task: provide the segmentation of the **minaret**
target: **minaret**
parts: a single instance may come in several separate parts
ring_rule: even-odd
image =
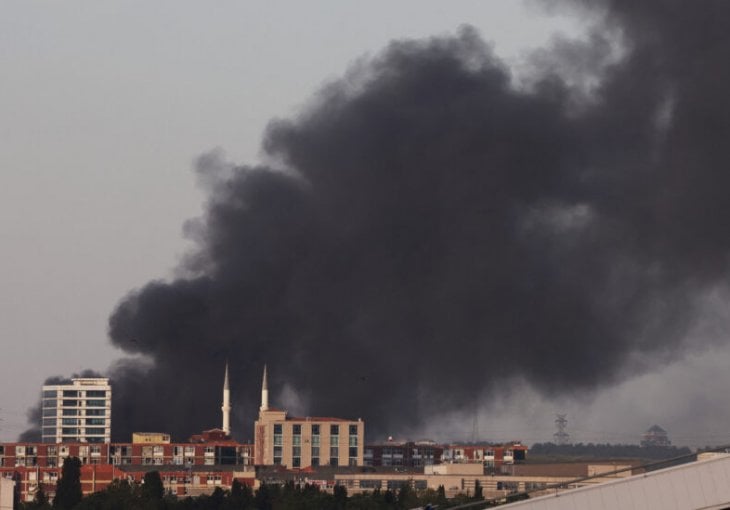
[[[231,411],[230,398],[229,380],[228,369],[228,362],[226,362],[225,371],[224,383],[223,390],[223,401],[221,409],[222,411],[222,430],[228,435],[230,435],[230,409]]]
[[[268,394],[267,371],[267,365],[264,366],[263,377],[261,395],[261,404],[260,411],[266,411],[269,409],[268,398]]]

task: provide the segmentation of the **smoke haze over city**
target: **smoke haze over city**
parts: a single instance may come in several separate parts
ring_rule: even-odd
[[[183,231],[195,246],[180,263],[175,278],[132,283],[109,318],[109,339],[126,357],[112,365],[114,437],[120,439],[137,430],[163,430],[178,438],[218,425],[224,363],[230,362],[234,436],[249,438],[264,363],[268,363],[273,404],[311,415],[362,417],[372,438],[397,430],[427,433],[439,416],[469,415],[477,400],[495,400],[512,385],[528,388],[532,398],[579,399],[654,371],[691,353],[722,344],[729,260],[730,114],[730,3],[720,2],[676,2],[557,2],[550,9],[577,11],[596,20],[588,39],[559,38],[533,54],[519,71],[498,57],[480,32],[467,24],[450,35],[396,40],[378,53],[356,60],[342,76],[323,87],[296,116],[272,120],[264,135],[261,164],[232,163],[220,149],[199,157],[195,171],[207,197],[203,215],[186,223]]]

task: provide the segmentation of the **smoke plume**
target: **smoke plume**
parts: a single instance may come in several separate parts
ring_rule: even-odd
[[[217,151],[201,157],[196,168],[210,193],[204,216],[185,226],[197,249],[182,263],[178,280],[151,282],[125,296],[109,319],[110,341],[125,352],[149,358],[149,368],[123,362],[114,368],[114,435],[121,440],[135,430],[165,430],[179,438],[219,423],[223,363],[230,362],[235,436],[250,440],[263,363],[269,363],[273,405],[285,387],[288,399],[307,403],[308,414],[363,417],[371,437],[474,405],[475,396],[509,384],[513,377],[525,379],[546,395],[588,392],[666,363],[698,347],[689,337],[702,295],[728,282],[730,125],[730,3],[712,0],[698,5],[677,0],[654,2],[572,2],[576,8],[602,11],[604,18],[587,42],[561,41],[537,54],[526,86],[516,87],[510,70],[472,28],[463,28],[456,36],[393,42],[378,56],[355,64],[342,79],[325,87],[296,119],[272,121],[264,138],[265,166],[235,166]],[[617,39],[622,47],[620,59],[610,52]]]

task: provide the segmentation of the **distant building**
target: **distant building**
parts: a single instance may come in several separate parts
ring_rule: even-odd
[[[229,439],[213,440],[208,431],[196,437],[212,439],[189,443],[173,443],[166,434],[159,434],[160,442],[152,441],[154,434],[135,434],[136,441],[125,443],[102,443],[98,444],[80,443],[0,443],[0,478],[14,480],[21,501],[31,501],[40,484],[50,499],[54,497],[57,482],[65,459],[76,456],[82,463],[81,481],[84,496],[105,489],[113,479],[126,479],[140,483],[146,471],[153,470],[160,471],[166,490],[177,495],[194,495],[212,491],[217,485],[229,490],[234,477],[243,483],[253,484],[252,445],[238,443]]]
[[[383,442],[366,444],[364,452],[364,463],[366,466],[401,467],[418,467],[431,465],[440,463],[444,447],[431,441],[397,441],[390,439]]]
[[[666,447],[671,446],[671,441],[669,440],[667,432],[661,427],[657,425],[653,425],[642,436],[641,446],[646,447]]]
[[[509,465],[525,461],[528,449],[527,446],[517,442],[502,444],[454,444],[444,447],[442,459],[442,463],[481,463],[487,468],[500,468],[505,465]]]
[[[364,466],[364,423],[361,419],[355,420],[327,417],[289,417],[287,411],[269,407],[267,372],[265,366],[263,377],[259,418],[255,423],[255,452],[254,459],[256,465],[278,465],[297,469],[321,466]]]
[[[42,389],[42,442],[47,443],[79,442],[88,443],[109,443],[111,438],[111,403],[112,391],[108,378],[73,378],[71,384],[44,385]]]
[[[171,440],[170,434],[154,432],[134,432],[132,435],[132,444],[143,443],[148,443],[169,444]]]

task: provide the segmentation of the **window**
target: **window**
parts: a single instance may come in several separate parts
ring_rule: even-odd
[[[42,413],[43,417],[54,417],[57,415],[57,411],[55,407],[53,408],[43,408],[43,412]]]
[[[354,447],[358,446],[358,438],[355,434],[355,436],[350,436],[349,439],[349,445],[350,447]]]
[[[66,425],[77,426],[78,424],[78,419],[74,418],[63,418],[62,421],[62,425]]]
[[[62,406],[65,407],[77,407],[78,405],[78,401],[76,400],[63,400],[62,402]]]
[[[279,465],[282,463],[282,447],[280,446],[275,446],[273,451],[274,459],[274,464]]]
[[[79,429],[77,428],[62,428],[62,435],[78,435],[79,433]]]
[[[352,457],[356,458],[358,455],[358,448],[356,447],[350,447],[349,450],[349,457],[354,458]]]
[[[57,394],[57,391],[55,390],[45,390],[42,392],[42,396],[45,400],[45,398],[56,398]]]
[[[330,437],[330,446],[338,446],[339,444],[339,436],[333,435],[331,436]]]
[[[282,426],[281,424],[274,424],[274,434],[273,441],[274,445],[282,445],[283,443]]]
[[[330,460],[330,466],[335,467],[339,466],[338,465],[338,458],[336,457],[331,457]]]
[[[317,457],[312,457],[311,461],[311,465],[314,467],[318,467],[320,464],[320,459]]]
[[[360,480],[360,488],[363,489],[380,489],[382,482],[381,480],[369,479],[362,479],[364,480]]]
[[[349,425],[349,435],[357,435],[358,433],[358,426],[356,425]]]
[[[78,414],[78,410],[76,409],[63,409],[62,414],[64,416],[77,416]]]
[[[46,408],[56,408],[57,406],[57,400],[55,399],[47,399],[43,400],[43,407]]]
[[[107,421],[103,418],[88,418],[84,421],[86,425],[105,425]]]
[[[301,455],[301,447],[299,446],[296,446],[292,447],[292,456],[295,457],[300,457]]]
[[[311,432],[313,436],[319,436],[320,434],[320,425],[318,424],[312,424],[311,428]]]
[[[104,401],[106,400],[95,400],[91,399],[93,400],[87,400],[86,403],[87,407],[104,407],[106,402]]]
[[[78,398],[78,391],[74,390],[63,390],[63,397],[66,398]]]
[[[320,455],[320,447],[318,446],[313,446],[311,450],[311,453],[312,457],[319,457]]]
[[[294,457],[292,460],[292,467],[297,468],[301,467],[301,458],[299,457]]]
[[[105,416],[105,412],[107,412],[103,409],[86,409],[85,411],[85,415],[88,416]]]
[[[339,425],[331,425],[330,430],[330,434],[333,435],[338,435],[339,433]]]
[[[318,435],[314,436],[312,436],[311,440],[311,444],[314,446],[319,446],[320,444],[320,436]]]
[[[292,431],[293,435],[301,435],[301,424],[294,424],[292,428]]]
[[[104,435],[106,429],[102,428],[86,428],[86,434],[91,435]]]
[[[44,427],[49,426],[54,426],[58,423],[57,422],[56,418],[44,418],[43,421],[43,425]]]
[[[337,447],[331,447],[330,450],[330,457],[339,457],[339,448]]]
[[[104,390],[87,390],[86,393],[86,397],[89,398],[97,398],[101,397],[102,398],[106,397],[106,391]]]

